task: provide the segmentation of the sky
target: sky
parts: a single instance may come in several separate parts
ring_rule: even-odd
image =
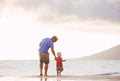
[[[110,48],[120,44],[120,0],[0,0],[0,53],[0,60],[8,60],[31,59],[39,59],[38,52],[39,44],[43,38],[47,37],[51,38],[54,35],[58,36],[59,40],[55,43],[55,51],[58,52],[62,52],[63,59],[64,58],[77,58],[85,56],[88,56],[96,53]],[[50,54],[50,58],[54,58],[53,57],[51,53],[49,49]]]

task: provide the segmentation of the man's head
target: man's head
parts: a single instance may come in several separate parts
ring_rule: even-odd
[[[58,40],[57,36],[54,36],[50,39],[54,42],[56,42]]]

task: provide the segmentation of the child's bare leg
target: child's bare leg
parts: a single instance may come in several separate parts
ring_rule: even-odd
[[[60,76],[61,74],[61,72],[59,71],[57,71],[57,76]]]
[[[58,75],[58,70],[57,72],[57,77]]]
[[[59,76],[61,76],[61,70],[59,73]]]
[[[59,76],[59,71],[57,71],[57,76]]]

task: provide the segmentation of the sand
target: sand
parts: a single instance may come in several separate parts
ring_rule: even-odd
[[[45,76],[41,77],[37,76],[14,76],[4,77],[0,77],[0,81],[120,81],[120,76],[111,76],[105,75],[107,76],[103,75],[105,76],[97,75],[85,75],[81,76],[83,75],[79,76],[72,76],[66,75],[59,77],[58,77],[54,75],[49,75],[51,76]]]

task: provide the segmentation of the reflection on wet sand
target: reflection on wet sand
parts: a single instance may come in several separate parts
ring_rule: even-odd
[[[89,76],[85,75],[83,76],[64,76],[60,77],[54,76],[42,77],[38,78],[41,80],[39,81],[94,81],[92,80],[97,81],[120,81],[120,76],[101,76],[97,75],[99,76],[95,75],[97,76],[93,75],[95,76],[91,75],[87,75]]]
[[[61,81],[61,79],[59,78],[53,78],[51,79],[47,77],[40,77],[40,81],[51,81],[52,80],[57,81]]]
[[[47,77],[40,77],[40,81],[47,81]]]

